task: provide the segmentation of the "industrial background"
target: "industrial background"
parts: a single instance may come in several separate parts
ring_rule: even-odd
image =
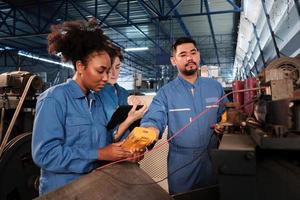
[[[180,36],[191,36],[197,41],[201,52],[202,65],[212,66],[212,75],[225,84],[230,84],[232,80],[253,76],[266,66],[271,60],[282,55],[295,57],[299,52],[299,1],[293,0],[262,1],[258,0],[248,1],[216,0],[185,0],[146,1],[142,0],[132,1],[122,0],[114,1],[100,0],[84,1],[66,0],[46,1],[14,0],[14,1],[0,1],[0,48],[1,52],[0,63],[0,70],[4,72],[18,69],[36,72],[43,74],[49,84],[53,85],[63,81],[73,73],[59,64],[59,58],[49,57],[47,53],[47,36],[51,24],[55,24],[67,20],[97,18],[108,36],[123,49],[141,47],[145,47],[145,51],[126,51],[121,76],[126,77],[135,74],[142,74],[142,79],[146,81],[151,80],[162,85],[176,75],[176,70],[169,63],[170,45],[173,40]],[[51,64],[46,59],[56,62]]]
[[[234,118],[228,117],[228,132],[235,132],[245,120],[243,116],[251,117],[256,110],[256,120],[265,124],[272,124],[272,132],[279,138],[288,139],[264,141],[265,135],[257,131],[256,122],[246,120],[250,125],[246,127],[246,132],[250,134],[262,149],[283,150],[291,155],[299,153],[300,147],[299,133],[300,129],[299,99],[300,77],[300,0],[12,0],[0,1],[0,73],[4,74],[0,80],[0,105],[1,111],[0,140],[1,144],[0,155],[4,152],[0,162],[0,199],[31,199],[37,192],[29,189],[24,197],[18,196],[12,190],[5,198],[1,193],[7,192],[10,184],[4,187],[7,182],[15,184],[9,177],[12,172],[23,176],[23,172],[16,172],[22,164],[15,158],[16,152],[30,150],[30,134],[18,135],[31,131],[35,101],[31,102],[21,93],[25,90],[32,99],[37,95],[25,88],[28,74],[19,74],[15,71],[27,71],[38,75],[41,79],[33,81],[34,89],[41,90],[65,81],[73,75],[73,68],[70,64],[61,62],[59,57],[49,56],[47,50],[47,38],[51,25],[71,20],[96,18],[107,35],[123,50],[125,59],[122,65],[119,83],[133,93],[145,94],[154,92],[177,76],[177,70],[170,64],[170,53],[171,45],[176,38],[183,36],[191,37],[197,41],[201,56],[201,74],[218,80],[227,92],[249,87],[268,86],[272,91],[271,103],[261,99],[256,101],[260,105],[255,108],[251,99],[258,93],[248,93],[244,96],[238,95],[231,97],[234,101],[243,104],[244,114],[236,110],[231,113]],[[257,189],[243,187],[237,191],[230,188],[227,183],[239,188],[239,183],[252,184],[268,184],[272,181],[277,181],[271,172],[267,178],[269,164],[249,163],[244,171],[228,164],[232,170],[223,171],[224,186],[220,193],[222,199],[300,199],[300,193],[293,189],[299,187],[299,158],[294,165],[281,168],[272,168],[273,171],[280,170],[277,175],[284,171],[287,179],[280,178],[281,183],[273,195],[268,195],[268,186]],[[240,163],[237,157],[241,154],[227,155],[226,144],[225,150],[215,154],[216,163]],[[25,77],[20,88],[10,90],[5,78],[9,72],[16,73],[8,76]],[[233,174],[252,176],[255,166],[263,166],[264,171],[257,170],[255,178],[238,180],[242,182],[227,182]],[[166,172],[153,171],[154,166],[147,167],[147,163],[141,163],[150,176],[157,181],[165,177]],[[257,153],[255,147],[250,150],[244,146],[238,146],[237,149],[245,150],[248,156],[252,156],[251,152]],[[39,173],[36,169],[29,164],[26,172]],[[36,177],[25,180],[36,187]],[[264,112],[274,113],[273,118],[268,118]],[[7,150],[18,142],[18,146],[7,153]],[[5,148],[4,147],[12,138],[16,139]],[[258,174],[265,180],[270,177],[266,182],[257,178]],[[230,105],[228,110],[236,108],[236,105]],[[232,189],[235,193],[234,197],[229,195]],[[286,173],[287,168],[296,173]],[[180,195],[177,199],[188,198]],[[149,157],[145,161],[154,162]],[[281,113],[282,108],[289,111]],[[28,155],[22,160],[28,161]],[[287,198],[282,194],[288,192]],[[153,157],[158,161],[162,158]],[[9,131],[12,136],[6,136]],[[289,138],[291,131],[293,139]],[[230,157],[234,160],[224,160]],[[236,140],[231,138],[229,143]]]

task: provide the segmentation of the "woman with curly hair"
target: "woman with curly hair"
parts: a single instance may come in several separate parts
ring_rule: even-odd
[[[108,144],[107,140],[108,134],[106,128],[106,120],[104,114],[103,107],[100,102],[96,100],[94,93],[100,91],[104,86],[108,79],[108,75],[111,65],[110,53],[111,51],[109,38],[105,35],[95,21],[69,21],[62,24],[52,26],[52,31],[48,37],[48,48],[49,54],[60,54],[65,62],[72,62],[75,70],[75,73],[72,79],[67,80],[67,82],[50,88],[41,94],[36,105],[36,112],[33,130],[32,143],[32,155],[36,164],[41,167],[40,188],[40,195],[47,193],[61,187],[87,173],[99,166],[99,160],[104,161],[112,161],[132,157],[131,153],[121,147],[121,143]]]

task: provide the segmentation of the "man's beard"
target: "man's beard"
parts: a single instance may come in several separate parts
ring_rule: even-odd
[[[196,72],[197,74],[197,69],[186,70],[186,69],[182,71],[181,72],[181,73],[187,76],[191,76],[195,74]]]
[[[181,71],[181,73],[187,76],[191,76],[195,74],[196,72],[197,74],[198,68],[198,67],[195,68],[197,69],[192,69],[188,70],[185,68],[185,69]],[[197,64],[194,62],[190,62],[185,65],[186,68],[190,63],[191,65],[191,63],[197,66]]]

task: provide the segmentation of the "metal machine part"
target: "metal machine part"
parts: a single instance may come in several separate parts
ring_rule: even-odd
[[[294,91],[293,84],[292,80],[288,79],[281,79],[279,80],[271,80],[268,85],[270,86],[271,92],[271,96],[273,101],[283,99],[289,98],[293,98],[294,94]]]
[[[300,192],[299,188],[300,180],[300,169],[299,150],[286,151],[260,149],[254,141],[247,135],[230,134],[228,135],[225,134],[218,149],[211,152],[211,156],[216,170],[218,173],[219,184],[220,200],[241,200],[263,200],[270,199],[275,200],[298,199],[300,198]]]
[[[123,162],[102,169],[98,171],[94,171],[68,184],[61,188],[42,196],[36,199],[41,200],[61,199],[68,200],[74,199],[87,200],[111,199],[134,200],[150,200],[157,199],[161,200],[168,199],[173,199],[167,192],[156,183],[137,165],[133,163]]]
[[[225,112],[226,117],[226,121],[224,123],[230,124],[234,126],[240,126],[240,124],[244,121],[246,117],[244,113],[242,112],[241,107],[238,103],[232,102],[227,102],[226,104],[225,102],[226,114]],[[222,120],[223,122],[223,119]]]
[[[267,128],[273,127],[277,127],[281,126],[284,132],[278,132],[275,130],[273,130],[274,136],[282,137],[283,136],[287,136],[288,132],[300,135],[300,98],[287,98],[282,100],[271,101],[260,99],[255,105],[255,110],[254,114],[258,122],[259,122]]]
[[[257,124],[251,121],[247,121],[247,133],[249,133],[259,146],[260,148],[265,149],[300,150],[300,98],[293,98],[291,99],[285,99],[274,101],[267,101],[261,100],[256,104],[255,113],[256,117],[259,119]]]
[[[31,199],[38,195],[38,186],[39,168],[33,163],[31,155],[31,133],[33,124],[37,92],[42,89],[43,84],[41,78],[29,72],[19,71],[0,74],[0,138],[0,199],[9,200],[16,199],[20,200]]]
[[[265,76],[263,82],[267,82],[273,80],[287,79],[292,80],[294,87],[294,89],[299,89],[300,87],[300,63],[299,59],[295,58],[285,57],[281,57],[271,62],[267,67],[265,71]]]
[[[220,193],[221,200],[229,199],[258,200],[270,199],[275,200],[296,199],[300,199],[300,161],[299,157],[300,147],[300,98],[297,94],[300,88],[300,60],[293,58],[280,58],[270,63],[266,68],[263,76],[260,77],[260,87],[265,88],[256,99],[254,107],[254,118],[252,115],[246,119],[246,124],[237,134],[224,134],[218,150],[212,151],[212,159],[218,173]]]
[[[25,133],[19,135],[13,139],[6,145],[2,155],[0,158],[0,199],[7,200],[24,200],[31,199],[38,196],[38,183],[40,171],[38,167],[34,164],[31,155],[31,133]]]
[[[14,72],[9,72],[0,74],[0,107],[1,111],[0,124],[0,155],[7,142],[18,134],[31,131],[33,122],[36,99],[37,95],[37,91],[42,89],[43,84],[41,78],[29,72],[21,71],[16,71]]]
[[[0,94],[5,95],[3,94],[10,96],[21,96],[22,93],[29,79],[33,74],[29,72],[23,71],[14,71],[12,72],[8,72],[0,74]],[[30,87],[29,94],[31,94],[37,91],[42,89],[43,85],[42,79],[40,77],[36,76],[32,82],[31,86]]]

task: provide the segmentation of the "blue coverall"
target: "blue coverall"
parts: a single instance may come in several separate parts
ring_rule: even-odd
[[[217,123],[218,119],[224,111],[224,107],[215,106],[209,106],[224,95],[224,91],[220,83],[212,79],[208,78],[199,77],[193,85],[178,76],[177,78],[161,88],[153,100],[147,112],[141,122],[141,126],[146,127],[155,127],[159,129],[161,137],[167,125],[168,127],[168,138],[190,122],[191,120],[205,109],[211,107],[211,109],[199,119],[192,124],[176,137],[169,142],[168,167],[168,172],[169,192],[172,194],[186,192],[193,189],[210,185],[216,183],[216,177],[213,171],[211,161],[208,154],[208,150],[217,147],[217,140],[216,136],[212,136],[213,132],[211,126]],[[221,102],[227,102],[226,98]],[[189,164],[188,164],[191,160],[196,160]],[[187,167],[182,167],[187,163]],[[182,169],[178,170],[181,166]]]
[[[116,83],[113,85],[107,83],[104,88],[97,93],[96,94],[100,96],[101,101],[104,106],[104,112],[108,120],[107,124],[111,118],[113,114],[120,105],[128,105],[127,101],[128,95],[128,91]],[[109,131],[111,136],[108,139],[110,143],[113,141],[113,133],[118,127],[114,129]],[[126,131],[126,133],[121,136],[120,140],[126,138],[129,132],[130,131]]]
[[[104,115],[103,108],[99,100],[95,102],[95,96],[91,91],[87,98],[74,80],[69,79],[67,82],[50,88],[40,95],[37,102],[36,109],[32,140],[32,154],[34,162],[41,167],[40,186],[40,195],[47,193],[65,185],[70,182],[89,172],[99,165],[97,153],[98,149],[107,145],[107,133],[105,124],[107,120]]]

